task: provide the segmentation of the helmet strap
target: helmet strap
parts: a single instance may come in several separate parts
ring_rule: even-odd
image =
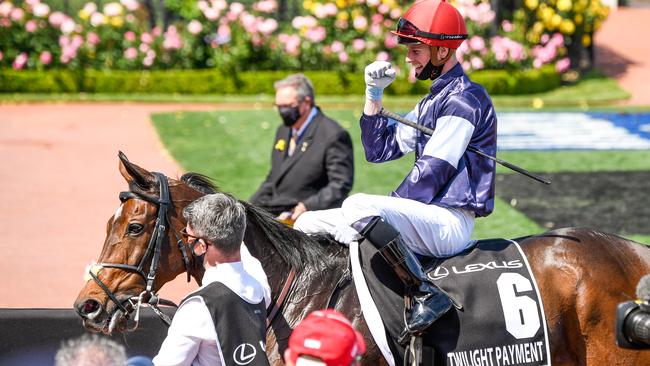
[[[440,76],[444,67],[445,63],[448,61],[452,54],[452,50],[450,49],[448,55],[443,59],[438,59],[437,55],[439,47],[437,46],[431,46],[431,56],[429,61],[422,70],[416,77],[419,80],[425,80],[429,79],[434,80]]]

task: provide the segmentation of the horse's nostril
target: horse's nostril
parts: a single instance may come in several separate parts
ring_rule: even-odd
[[[80,307],[80,313],[85,316],[87,316],[96,313],[100,308],[100,304],[96,300],[90,299],[88,299],[82,303]]]

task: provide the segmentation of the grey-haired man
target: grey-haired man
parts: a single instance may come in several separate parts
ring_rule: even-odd
[[[184,208],[183,214],[187,222],[186,235],[196,257],[202,258],[205,269],[201,288],[190,294],[183,300],[174,317],[167,336],[158,354],[153,360],[155,365],[232,365],[236,364],[259,365],[269,365],[265,351],[266,307],[270,302],[270,289],[260,262],[250,255],[243,242],[246,225],[246,218],[244,206],[231,196],[221,193],[205,195]]]

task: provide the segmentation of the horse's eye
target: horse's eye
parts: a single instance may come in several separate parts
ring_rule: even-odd
[[[131,235],[137,235],[142,233],[143,229],[143,225],[138,223],[130,223],[128,227],[128,234]]]

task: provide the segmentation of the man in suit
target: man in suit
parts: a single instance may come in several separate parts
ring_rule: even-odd
[[[295,74],[275,83],[276,96],[275,104],[283,122],[277,130],[271,158],[271,169],[265,180],[251,198],[250,202],[262,207],[282,220],[295,221],[303,212],[339,207],[352,188],[354,171],[352,142],[348,133],[338,123],[324,115],[315,104],[313,84],[304,74]]]

